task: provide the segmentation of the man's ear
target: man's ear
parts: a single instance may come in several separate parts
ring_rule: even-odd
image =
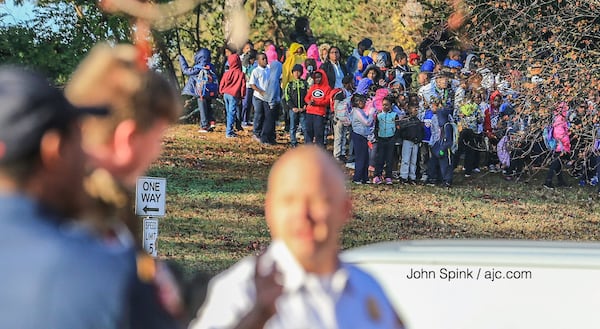
[[[128,119],[119,123],[115,129],[113,137],[114,163],[116,167],[128,167],[135,159],[135,152],[134,139],[137,128],[136,122],[132,119]]]
[[[61,166],[61,146],[63,138],[57,130],[51,130],[44,133],[40,142],[40,157],[42,165],[46,168],[51,169]]]

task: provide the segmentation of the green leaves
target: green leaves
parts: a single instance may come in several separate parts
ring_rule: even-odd
[[[77,2],[51,1],[39,2],[39,6],[34,11],[34,18],[19,25],[0,28],[0,62],[27,66],[35,68],[44,72],[59,84],[65,83],[71,73],[89,49],[98,41],[109,40],[116,43],[128,40],[129,30],[127,21],[120,17],[108,17],[101,13],[93,3],[82,1],[80,6],[76,8]]]

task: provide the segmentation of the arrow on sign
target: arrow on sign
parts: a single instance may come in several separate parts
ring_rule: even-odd
[[[143,206],[145,207],[141,209],[146,213],[149,211],[153,212],[157,212],[160,210],[157,208],[150,208],[147,206]]]

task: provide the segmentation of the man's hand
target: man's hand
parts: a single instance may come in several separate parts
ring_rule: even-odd
[[[262,256],[259,256],[256,263],[255,272],[256,302],[254,308],[256,309],[268,319],[276,313],[275,303],[277,299],[281,294],[283,288],[281,284],[281,274],[273,263],[268,273],[260,273],[259,266]]]
[[[282,293],[283,288],[280,282],[281,274],[273,264],[268,273],[260,273],[259,266],[261,262],[262,254],[256,261],[254,281],[256,290],[256,297],[255,304],[247,315],[241,319],[235,328],[238,329],[262,329],[267,321],[276,313],[276,300]]]

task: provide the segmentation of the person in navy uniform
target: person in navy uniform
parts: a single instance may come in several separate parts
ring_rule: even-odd
[[[46,328],[76,329],[95,328],[122,328],[127,320],[127,295],[130,282],[135,273],[135,265],[113,255],[110,251],[84,235],[73,234],[64,228],[66,223],[81,213],[85,156],[81,146],[80,116],[91,109],[76,108],[66,100],[62,92],[50,85],[45,77],[20,68],[2,67],[0,71],[0,267],[0,328],[19,328],[23,329]]]

